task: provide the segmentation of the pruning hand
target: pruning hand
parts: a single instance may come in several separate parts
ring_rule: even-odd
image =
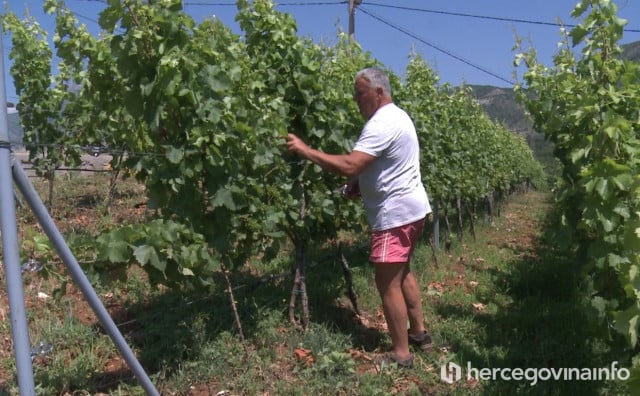
[[[308,156],[305,154],[309,151],[309,146],[305,144],[302,140],[295,135],[296,134],[289,133],[286,138],[287,142],[286,142],[288,150],[295,153],[304,158]]]
[[[354,178],[342,186],[341,192],[342,191],[343,196],[350,199],[354,199],[360,197],[360,192],[358,179]]]

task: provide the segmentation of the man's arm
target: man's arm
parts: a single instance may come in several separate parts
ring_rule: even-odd
[[[310,147],[294,134],[287,135],[287,146],[290,151],[294,152],[300,156],[317,164],[325,170],[350,178],[356,177],[367,166],[376,159],[376,157],[359,151],[352,151],[351,153],[338,155],[328,154]]]

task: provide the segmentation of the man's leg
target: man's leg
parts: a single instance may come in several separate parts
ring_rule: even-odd
[[[377,288],[381,297],[385,317],[391,338],[392,342],[392,350],[399,359],[407,359],[410,355],[407,332],[407,323],[408,317],[402,285],[408,263],[374,263],[375,269],[375,279]]]
[[[402,291],[406,305],[410,327],[410,331],[412,335],[418,336],[423,334],[425,330],[423,318],[422,302],[419,285],[418,285],[417,281],[412,272],[410,272],[408,263],[405,267],[405,271],[401,286]]]

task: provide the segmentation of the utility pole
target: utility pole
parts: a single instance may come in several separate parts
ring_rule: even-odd
[[[355,40],[355,11],[356,7],[362,3],[362,0],[349,0],[349,5],[348,3],[349,11],[349,37],[351,41]]]

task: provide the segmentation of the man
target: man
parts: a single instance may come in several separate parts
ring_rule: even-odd
[[[376,68],[366,68],[356,73],[354,98],[362,115],[367,121],[351,153],[338,155],[328,154],[310,147],[292,133],[287,136],[287,149],[319,165],[324,169],[347,177],[350,181],[346,186],[348,195],[358,190],[362,197],[369,222],[372,229],[370,260],[375,267],[375,279],[392,342],[392,351],[385,356],[385,361],[404,367],[411,367],[414,360],[409,348],[410,342],[425,350],[431,346],[431,338],[424,328],[420,289],[414,276],[410,271],[410,259],[424,224],[425,218],[431,211],[426,192],[421,180],[419,161],[419,147],[415,128],[410,117],[393,103],[388,75]],[[407,319],[410,327],[407,331]]]

